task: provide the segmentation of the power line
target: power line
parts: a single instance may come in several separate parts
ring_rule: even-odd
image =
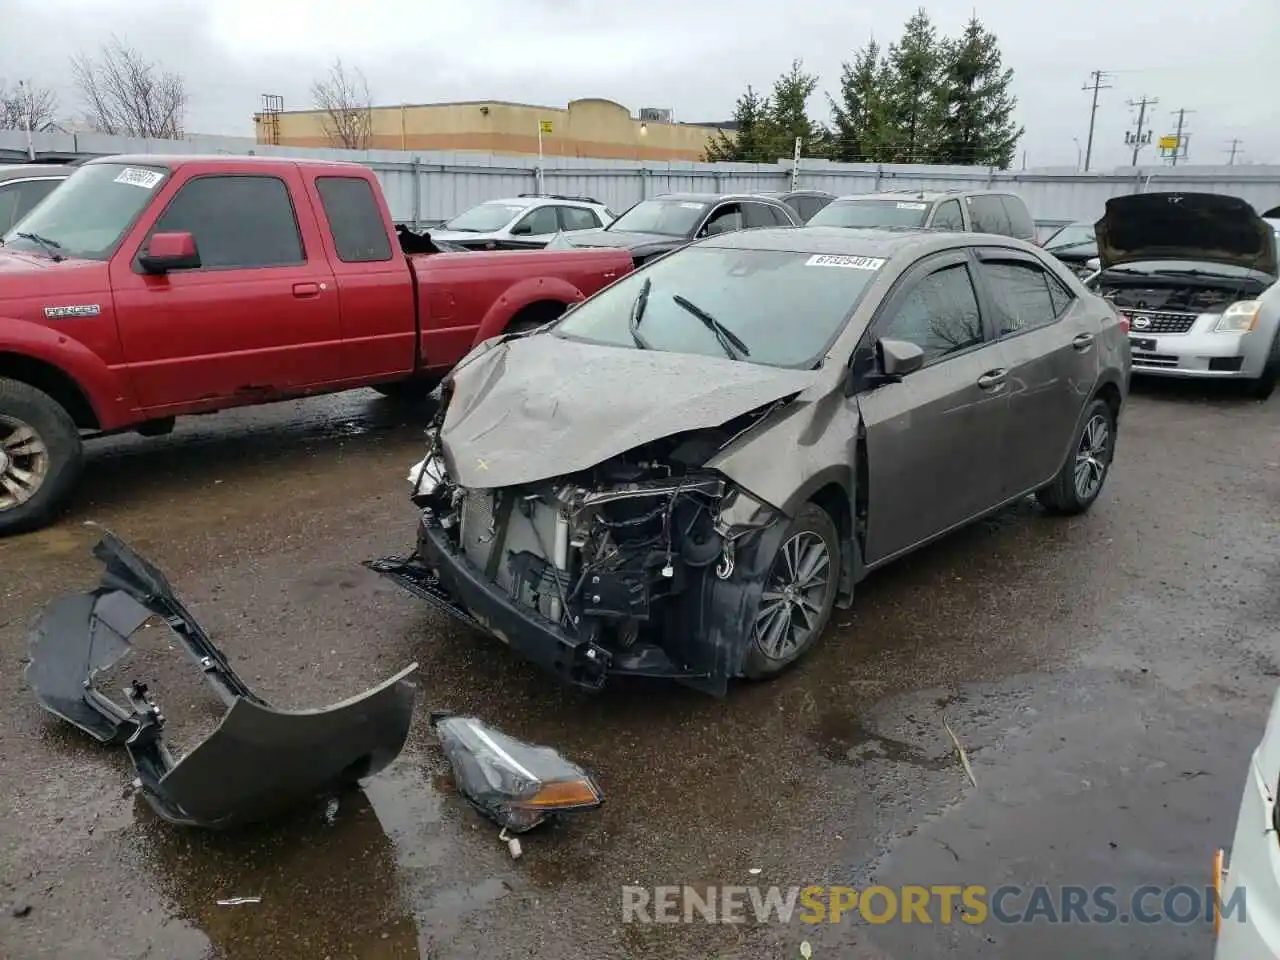
[[[1234,165],[1235,159],[1238,152],[1244,152],[1238,148],[1242,141],[1238,138],[1233,138],[1228,142],[1230,145],[1229,151],[1223,151],[1230,154],[1228,162],[1228,165]]]
[[[1099,91],[1103,89],[1111,89],[1110,85],[1103,84],[1103,80],[1111,76],[1109,71],[1094,70],[1090,75],[1092,79],[1092,87],[1088,83],[1081,88],[1085,91],[1092,90],[1092,100],[1084,166],[1084,171],[1089,171],[1094,133]]]
[[[1136,132],[1126,132],[1125,142],[1133,146],[1131,166],[1136,167],[1140,148],[1150,143],[1151,133],[1149,129],[1145,133],[1143,128],[1146,117],[1146,107],[1158,104],[1158,98],[1149,98],[1144,95],[1139,101],[1127,100],[1129,107],[1138,107],[1139,111]]]

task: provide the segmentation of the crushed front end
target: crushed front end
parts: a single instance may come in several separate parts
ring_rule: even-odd
[[[785,524],[782,514],[703,466],[718,450],[768,411],[757,411],[717,429],[696,430],[652,441],[587,470],[525,484],[492,489],[468,488],[453,482],[441,447],[438,423],[430,433],[429,455],[412,469],[413,502],[422,510],[415,555],[375,561],[368,565],[458,619],[479,626],[572,686],[599,691],[611,674],[670,679],[722,696],[730,678],[739,674],[763,582]]]

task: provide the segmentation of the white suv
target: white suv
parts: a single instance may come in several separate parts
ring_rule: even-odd
[[[601,228],[612,222],[617,216],[604,205],[592,198],[544,194],[523,194],[513,198],[489,200],[472,207],[430,232],[431,240],[442,240],[471,249],[538,249],[544,247],[557,233]]]

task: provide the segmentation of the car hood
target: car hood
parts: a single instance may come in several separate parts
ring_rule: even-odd
[[[661,245],[672,245],[684,242],[683,238],[662,234],[657,234],[599,229],[591,230],[577,231],[567,238],[568,242],[576,246],[608,247],[634,249],[639,247]]]
[[[1149,193],[1115,197],[1107,201],[1105,214],[1095,225],[1100,263],[1103,269],[1125,263],[1156,260],[1198,260],[1265,272],[1273,276],[1277,274],[1277,257],[1274,231],[1244,200],[1227,195],[1190,193]]]
[[[710,357],[589,344],[544,333],[504,340],[480,349],[449,376],[452,394],[439,437],[449,475],[464,487],[488,489],[523,484],[585,470],[639,445],[681,432],[714,427],[771,402],[800,392],[818,380],[818,371],[784,369]]]

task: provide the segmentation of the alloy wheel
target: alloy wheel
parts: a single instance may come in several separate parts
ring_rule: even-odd
[[[41,488],[49,472],[50,456],[46,445],[35,429],[21,420],[0,414],[0,511],[17,508],[28,502]]]
[[[1076,456],[1074,480],[1076,496],[1083,502],[1091,500],[1101,488],[1109,463],[1111,428],[1107,417],[1097,412],[1089,420],[1083,432]]]
[[[755,639],[761,651],[774,660],[787,660],[808,644],[820,623],[827,589],[832,573],[831,555],[826,543],[820,535],[811,531],[801,531],[790,537],[781,548],[766,582],[753,628]]]

